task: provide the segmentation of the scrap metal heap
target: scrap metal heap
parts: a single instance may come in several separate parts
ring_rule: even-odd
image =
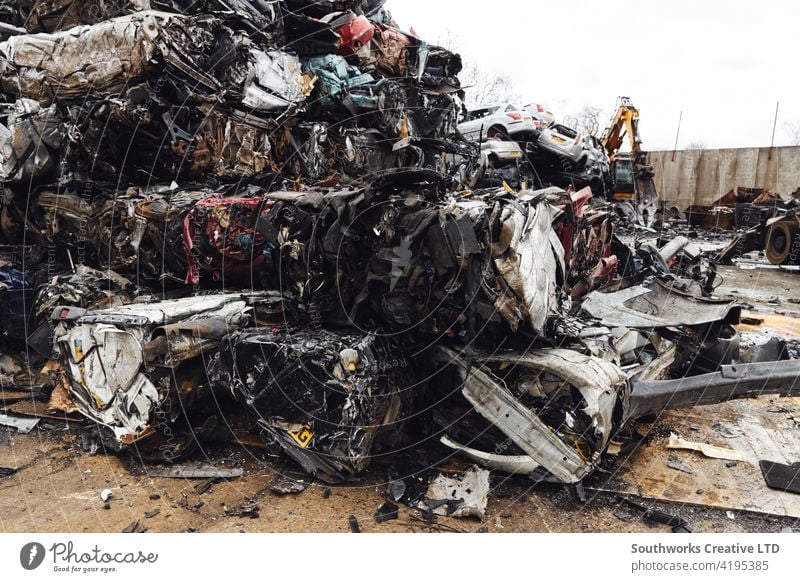
[[[498,470],[575,485],[607,461],[606,449],[645,414],[763,392],[791,393],[799,370],[794,361],[739,367],[738,307],[711,298],[710,274],[672,268],[680,244],[630,249],[614,235],[614,210],[590,206],[591,190],[487,188],[479,147],[464,140],[455,128],[461,101],[460,57],[398,28],[380,0],[298,1],[115,1],[87,3],[65,1],[0,2],[0,84],[0,178],[4,186],[0,219],[0,292],[5,352],[32,346],[31,369],[56,358],[50,386],[62,386],[108,447],[135,450],[142,458],[170,462],[185,456],[228,425],[222,417],[243,409],[266,442],[321,479],[340,482],[367,468],[372,458],[410,446],[436,447]]]

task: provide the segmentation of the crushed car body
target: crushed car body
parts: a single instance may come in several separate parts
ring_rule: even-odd
[[[410,361],[396,342],[370,334],[345,334],[326,331],[286,331],[279,333],[255,329],[225,337],[223,348],[210,373],[221,388],[226,387],[256,418],[265,438],[278,446],[310,473],[325,481],[342,481],[366,468],[381,449],[402,442],[402,419],[411,414],[416,386]]]
[[[198,359],[217,350],[223,337],[253,321],[258,304],[271,301],[267,295],[220,294],[137,305],[133,304],[104,310],[85,310],[73,307],[57,307],[53,312],[55,342],[59,349],[68,379],[68,390],[81,412],[111,433],[120,446],[136,446],[156,450],[164,460],[176,460],[197,443],[178,438],[172,425],[207,394],[209,386]]]

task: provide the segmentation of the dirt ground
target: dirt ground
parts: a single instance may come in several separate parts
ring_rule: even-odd
[[[212,451],[214,463],[245,468],[245,476],[212,485],[209,490],[198,494],[195,488],[205,481],[147,477],[144,465],[129,456],[90,454],[81,451],[75,434],[64,430],[37,429],[25,436],[4,429],[0,443],[0,465],[17,467],[18,473],[0,480],[0,530],[7,532],[119,532],[137,521],[150,532],[350,532],[349,516],[355,516],[362,532],[636,532],[641,531],[670,532],[670,526],[644,523],[637,512],[624,505],[612,494],[587,491],[587,503],[578,502],[562,487],[534,484],[526,479],[493,475],[486,520],[438,517],[434,523],[427,523],[419,511],[401,506],[398,520],[377,524],[371,516],[384,501],[382,472],[379,467],[367,472],[361,483],[331,488],[315,483],[299,494],[278,496],[268,488],[276,474],[288,468],[271,460],[260,459],[261,453],[229,448]],[[775,519],[739,511],[733,521],[723,511],[683,505],[646,502],[650,506],[684,517],[697,532],[787,531],[797,527],[795,518]],[[237,508],[257,505],[257,517],[235,516]],[[113,494],[107,505],[100,499],[100,492],[109,488]]]
[[[350,532],[349,516],[355,517],[362,532],[669,532],[671,526],[644,522],[639,512],[621,502],[616,494],[603,491],[601,476],[588,481],[585,503],[563,488],[493,473],[486,519],[437,517],[433,522],[426,521],[420,511],[400,505],[399,519],[377,524],[372,515],[385,500],[387,466],[374,465],[357,483],[331,488],[315,482],[299,494],[277,495],[269,487],[276,475],[293,470],[260,450],[239,446],[222,446],[210,449],[208,460],[220,466],[244,468],[243,477],[213,484],[202,491],[205,481],[148,477],[146,465],[130,455],[84,453],[75,428],[56,421],[43,421],[30,434],[18,434],[15,429],[0,427],[0,467],[16,468],[18,472],[0,479],[0,532],[120,532],[127,528],[159,532]],[[717,291],[752,304],[751,312],[800,317],[800,306],[788,302],[796,288],[797,275],[764,268],[721,267],[722,285]],[[664,503],[638,500],[643,504],[684,518],[697,532],[787,532],[799,529],[798,519],[699,506],[679,501]],[[101,492],[109,488],[113,493],[108,502],[101,501]],[[696,418],[712,424],[714,417],[698,412]],[[635,454],[629,462],[638,463]]]
[[[791,317],[800,318],[800,273],[781,270],[769,264],[765,264],[763,260],[758,262],[743,262],[736,266],[724,266],[718,267],[718,273],[721,280],[720,286],[715,290],[718,295],[729,296],[737,301],[753,305],[756,311],[783,314]]]

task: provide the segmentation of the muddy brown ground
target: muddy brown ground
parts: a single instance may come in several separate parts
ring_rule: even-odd
[[[502,532],[670,532],[670,526],[644,523],[636,512],[621,504],[616,495],[592,491],[593,481],[588,483],[587,502],[579,502],[563,487],[535,484],[526,478],[493,474],[486,520],[438,517],[434,523],[427,523],[419,511],[401,506],[399,519],[376,525],[372,515],[384,501],[386,466],[376,466],[366,472],[358,483],[329,488],[317,482],[298,495],[278,496],[268,488],[276,474],[291,469],[257,449],[230,446],[211,449],[213,463],[245,469],[244,477],[212,485],[208,491],[198,494],[194,488],[203,481],[147,477],[145,465],[130,455],[84,453],[75,429],[54,421],[46,421],[27,435],[0,426],[0,466],[19,469],[14,475],[0,478],[0,532],[118,532],[137,521],[150,532],[349,532],[348,516],[355,516],[363,532],[422,532],[431,531]],[[800,306],[785,302],[794,292],[798,275],[771,270],[746,270],[733,267],[720,269],[724,281],[720,291],[752,303],[756,312],[800,313]],[[725,511],[677,503],[655,503],[647,500],[647,505],[681,516],[698,532],[774,532],[798,530],[797,520],[739,511],[730,516]],[[231,515],[237,507],[257,505],[258,518]],[[99,498],[104,488],[114,493],[107,505]],[[782,296],[781,306],[767,303],[773,296]]]
[[[0,530],[8,532],[119,532],[137,520],[150,532],[349,532],[348,516],[354,515],[363,532],[463,531],[470,532],[670,532],[669,526],[644,524],[633,511],[620,504],[614,495],[588,492],[588,502],[580,503],[561,487],[534,484],[526,479],[493,475],[486,520],[473,519],[437,518],[434,524],[425,523],[420,512],[401,506],[399,520],[376,524],[371,515],[384,502],[381,470],[368,471],[362,483],[330,488],[318,483],[295,495],[281,496],[268,490],[275,473],[288,469],[279,462],[259,459],[259,453],[232,449],[212,450],[216,464],[228,457],[227,465],[246,468],[244,477],[213,485],[206,493],[196,494],[195,487],[203,481],[147,477],[144,466],[131,457],[86,453],[79,449],[75,435],[61,430],[37,429],[25,436],[3,430],[0,448],[0,465],[20,468],[16,474],[0,480]],[[685,517],[698,532],[778,531],[796,527],[796,520],[767,518],[739,512],[733,521],[724,512],[677,504],[648,504]],[[232,509],[254,503],[259,507],[257,518],[228,515]],[[109,488],[113,493],[106,510],[99,494]]]

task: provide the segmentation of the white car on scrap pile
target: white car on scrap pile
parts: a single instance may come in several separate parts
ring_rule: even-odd
[[[482,141],[486,139],[498,139],[506,140],[523,138],[526,134],[534,133],[537,129],[536,123],[529,112],[511,103],[503,103],[468,108],[462,121],[458,126],[458,130],[468,139],[475,141]]]
[[[581,133],[574,129],[561,124],[553,123],[548,127],[541,131],[538,141],[539,148],[547,151],[560,157],[565,158],[571,162],[576,170],[582,170],[585,166],[589,158],[589,153],[584,146],[584,137]]]
[[[544,105],[537,103],[530,103],[523,106],[523,109],[529,112],[533,118],[536,124],[538,129],[544,129],[555,122],[555,115]]]
[[[490,162],[494,164],[512,161],[522,158],[523,152],[519,145],[515,142],[511,141],[504,141],[498,138],[486,139],[481,145],[481,154]]]

